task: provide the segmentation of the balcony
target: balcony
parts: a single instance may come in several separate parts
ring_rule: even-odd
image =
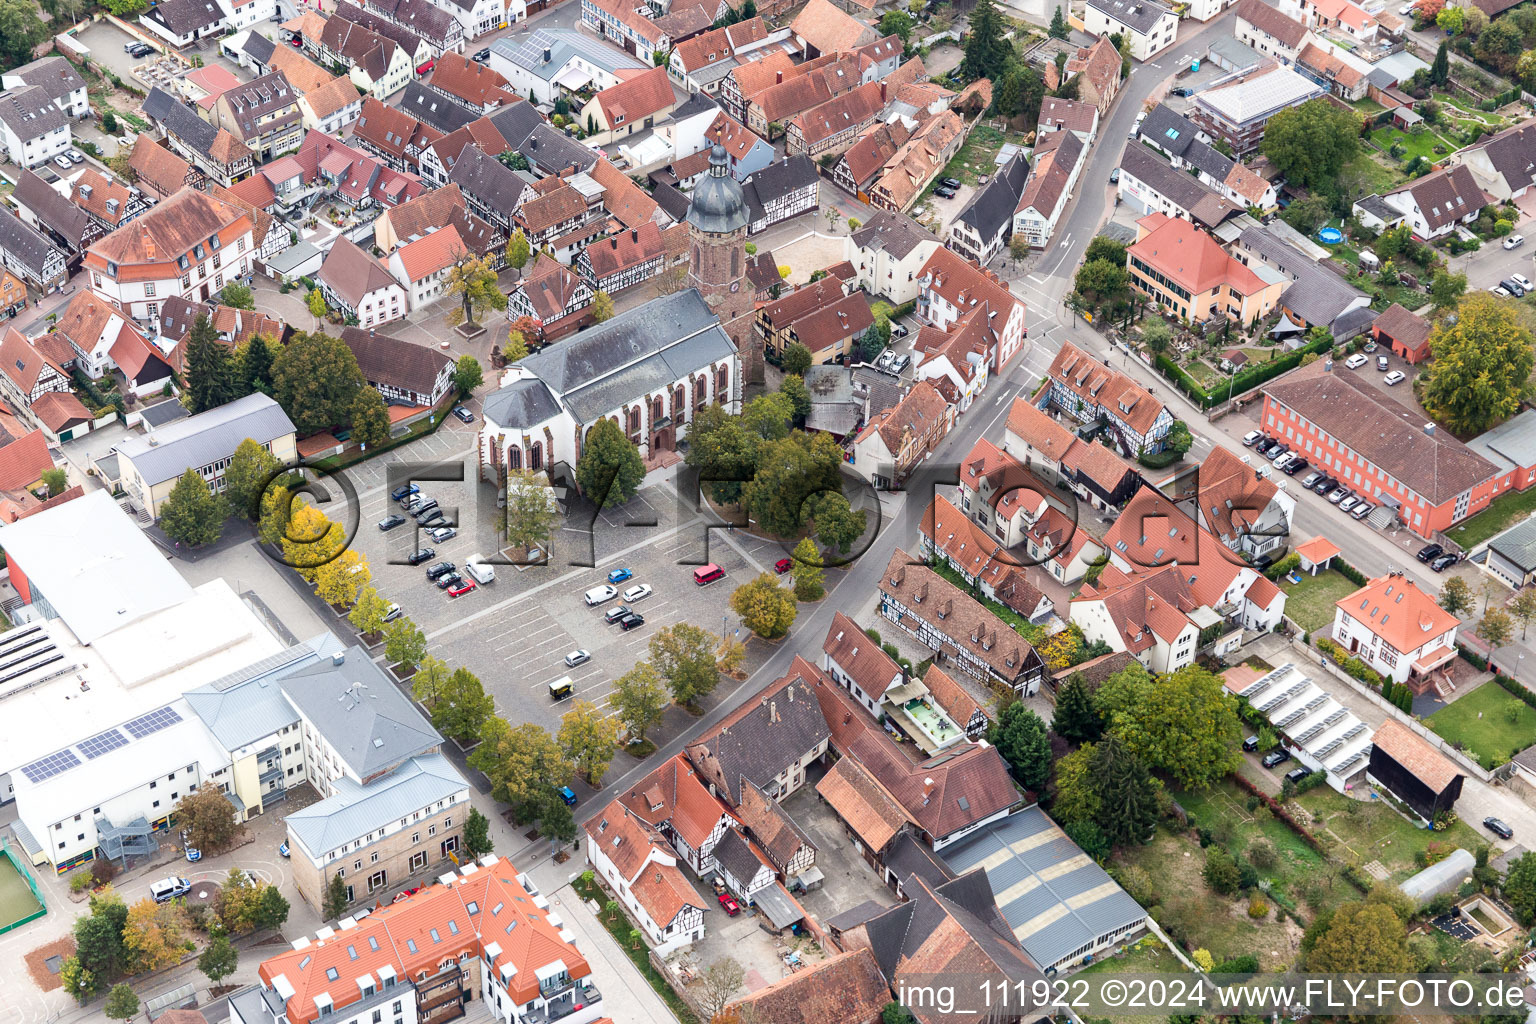
[[[530,1024],[548,1024],[562,1019],[581,1010],[589,1008],[601,1001],[602,997],[597,987],[584,981],[566,990],[554,999],[549,999],[543,1007],[529,1008],[521,1017]]]

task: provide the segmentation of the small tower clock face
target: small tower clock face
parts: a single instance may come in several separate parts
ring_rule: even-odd
[[[740,286],[739,282],[733,281],[730,286],[730,290],[734,293],[738,291]]]

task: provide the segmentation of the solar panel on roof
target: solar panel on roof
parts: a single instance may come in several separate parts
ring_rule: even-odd
[[[81,764],[79,759],[71,750],[65,749],[49,755],[25,766],[22,770],[25,776],[33,783],[38,783]]]
[[[134,739],[140,739],[182,721],[180,714],[170,707],[163,707],[126,723],[123,727]]]
[[[93,759],[114,750],[127,745],[129,741],[115,728],[86,739],[77,745],[80,752],[84,754],[87,759]]]

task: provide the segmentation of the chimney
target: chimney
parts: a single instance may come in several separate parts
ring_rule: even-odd
[[[616,250],[618,246],[618,241],[616,237],[612,237],[614,238],[610,238],[611,248]]]
[[[925,807],[928,803],[935,786],[934,780],[930,777],[925,777],[923,783],[923,804]]]
[[[1332,373],[1333,361],[1331,357],[1324,359],[1324,373]]]
[[[551,58],[551,49],[547,47],[543,49],[543,62],[546,63],[550,62]]]
[[[1434,436],[1436,432],[1436,425],[1432,422],[1426,422],[1423,428],[1425,435]]]
[[[776,701],[769,701],[770,719],[770,723],[778,723],[780,719],[777,710]]]
[[[887,102],[887,84],[882,80],[879,84],[880,95],[882,104]]]
[[[783,74],[781,70],[776,73],[776,80],[775,84],[781,84],[783,81]]]
[[[631,237],[633,242],[638,242],[638,229],[631,229]]]

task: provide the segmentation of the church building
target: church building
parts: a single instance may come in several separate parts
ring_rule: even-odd
[[[717,145],[712,151],[708,176],[695,188],[688,217],[690,241],[688,287],[671,295],[661,296],[525,358],[504,371],[499,389],[485,398],[479,445],[481,477],[496,480],[504,470],[541,469],[563,461],[574,468],[588,432],[603,418],[614,421],[652,467],[659,464],[684,436],[695,412],[707,404],[722,405],[732,414],[741,412],[742,370],[737,344],[723,323],[750,321],[754,295],[745,280],[745,241],[749,215],[741,185],[728,173],[726,153]]]

